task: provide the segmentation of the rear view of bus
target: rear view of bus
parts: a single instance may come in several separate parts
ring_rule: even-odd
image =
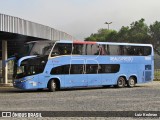
[[[39,89],[48,88],[50,92],[65,88],[89,87],[98,86],[109,86],[107,85],[114,86],[119,88],[128,87],[133,87],[137,84],[149,82],[153,81],[154,75],[154,56],[153,49],[152,45],[148,44],[137,44],[121,43],[99,42],[94,42],[72,41],[57,41],[48,44],[41,49],[35,51],[31,51],[31,55],[19,58],[15,61],[14,87],[22,89]],[[40,42],[36,44],[42,44]]]

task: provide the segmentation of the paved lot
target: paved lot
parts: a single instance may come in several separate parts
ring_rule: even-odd
[[[160,111],[160,82],[156,81],[156,82],[149,83],[141,85],[137,85],[136,87],[132,88],[124,88],[120,89],[116,88],[99,88],[75,89],[63,90],[56,92],[48,92],[47,90],[41,91],[31,91],[21,90],[13,88],[0,88],[0,111],[40,111],[93,111]]]

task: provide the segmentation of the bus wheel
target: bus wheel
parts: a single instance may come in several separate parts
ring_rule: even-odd
[[[128,81],[127,82],[127,86],[130,87],[134,87],[136,83],[135,84],[136,81],[134,77],[130,77]]]
[[[52,92],[56,91],[57,87],[56,81],[53,79],[49,81],[48,86],[49,91]]]
[[[117,86],[115,87],[121,88],[125,87],[125,78],[123,77],[119,77],[117,82]]]

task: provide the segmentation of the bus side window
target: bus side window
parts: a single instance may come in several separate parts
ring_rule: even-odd
[[[118,64],[101,64],[100,67],[101,65],[101,69],[100,73],[115,73],[119,72],[120,68],[120,65]]]
[[[56,74],[57,75],[58,74],[62,74],[63,68],[62,67],[64,66],[57,66],[59,67],[52,68],[51,72],[49,73],[52,75]]]
[[[104,51],[104,55],[110,55],[109,45],[102,45],[103,51]]]
[[[101,52],[100,50],[100,55],[107,55],[107,53],[106,48],[105,50],[106,45],[104,45],[100,46],[101,50],[100,48]]]
[[[109,45],[109,49],[110,55],[119,55],[119,47],[116,45]]]
[[[92,51],[91,46],[90,44],[86,44],[86,49],[87,55],[91,55]]]
[[[144,47],[144,56],[152,55],[151,54],[151,50],[152,52],[151,47]]]
[[[139,56],[143,56],[144,54],[144,50],[141,48],[138,49],[138,54]]]
[[[83,49],[83,44],[74,44],[73,46],[73,50],[72,54],[75,54],[82,55]]]
[[[86,73],[89,74],[98,74],[98,64],[88,64],[86,67]]]
[[[51,56],[54,57],[52,56],[63,55],[70,55],[72,51],[72,44],[66,43],[57,43],[53,49]]]
[[[126,49],[125,47],[126,51],[125,49],[126,52],[128,56],[143,56],[144,54],[144,52],[143,47],[137,46],[126,46]]]
[[[70,73],[71,74],[83,74],[83,65],[81,64],[71,64]]]
[[[99,55],[100,54],[100,50],[98,45],[96,44],[92,44],[91,47],[91,52],[92,50],[91,55]]]
[[[120,55],[124,55],[125,50],[124,52],[124,46],[120,45],[119,48],[119,53]]]
[[[102,65],[101,68],[102,66],[102,71],[100,72],[105,73],[110,73],[111,71],[111,66],[109,65]]]
[[[61,66],[60,66],[52,68],[51,72],[49,73],[52,75],[56,75],[65,74],[69,74],[69,69],[70,65],[63,65]]]
[[[63,68],[62,73],[65,74],[69,74],[69,71],[70,65],[64,65]]]
[[[70,55],[72,51],[72,44],[66,43],[62,44],[61,45],[59,48],[60,52],[61,50],[61,55]]]

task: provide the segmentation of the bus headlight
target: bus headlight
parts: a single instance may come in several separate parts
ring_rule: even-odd
[[[19,81],[24,82],[34,79],[33,78],[35,77],[27,77],[25,78],[24,78]]]

